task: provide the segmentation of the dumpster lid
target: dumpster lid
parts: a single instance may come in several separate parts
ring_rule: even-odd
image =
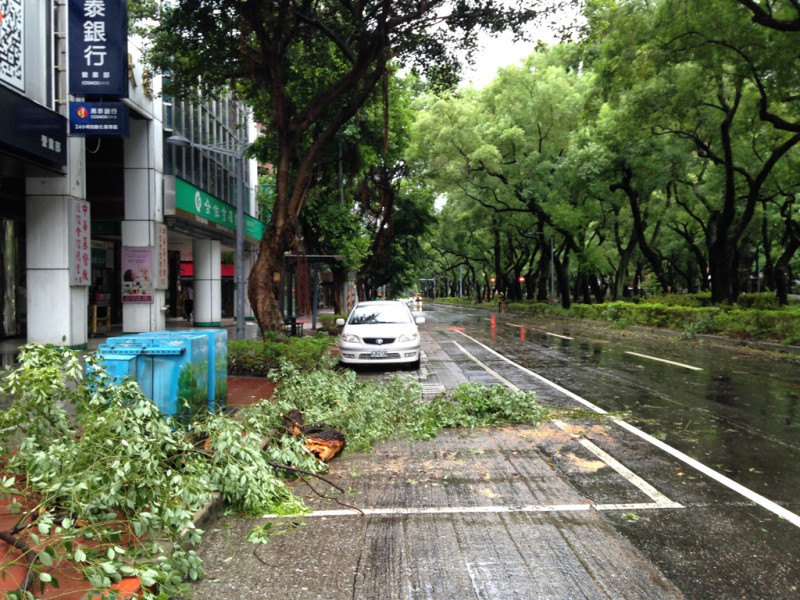
[[[166,346],[139,344],[135,344],[116,345],[109,347],[105,347],[104,343],[98,346],[99,353],[105,357],[109,355],[134,355],[157,356],[176,356],[183,355],[186,351],[185,346]]]

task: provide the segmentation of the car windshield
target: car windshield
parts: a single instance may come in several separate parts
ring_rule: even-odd
[[[358,306],[354,309],[348,323],[357,325],[370,324],[410,323],[409,313],[406,308],[399,304],[391,304],[388,303],[380,305],[372,305]]]

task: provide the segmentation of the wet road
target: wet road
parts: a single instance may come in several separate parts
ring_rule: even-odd
[[[603,447],[605,439],[613,439],[614,456],[684,508],[677,510],[608,512],[604,514],[690,598],[800,598],[800,468],[800,426],[796,412],[800,394],[800,368],[796,359],[667,337],[627,333],[603,328],[590,328],[566,321],[550,323],[480,310],[464,311],[439,307],[427,313],[430,333],[437,336],[453,361],[473,378],[491,383],[486,371],[464,356],[458,345],[479,356],[486,366],[522,389],[535,389],[541,401],[566,408],[592,405],[607,411],[629,411],[624,421],[712,471],[711,476],[618,426],[605,428],[608,437],[594,440]],[[611,502],[616,488],[606,480],[607,468],[590,476],[583,470],[560,466],[561,472],[578,490],[598,503]],[[769,510],[770,502],[789,512],[790,523],[783,513]],[[531,376],[524,369],[562,388],[563,392]],[[488,347],[512,361],[515,366],[488,351]],[[552,460],[562,457],[556,448],[549,456]],[[454,340],[449,345],[441,336]]]
[[[552,323],[478,311],[469,313],[439,307],[428,315],[444,332],[465,326],[464,333],[607,411],[629,411],[627,421],[751,489],[800,512],[800,357],[777,355],[727,346],[681,340],[676,337],[621,332],[605,328],[589,328],[568,320]],[[548,393],[548,401],[565,406],[575,406],[558,394]]]
[[[535,391],[541,401],[558,407],[587,409],[584,417],[564,419],[536,429],[520,427],[448,432],[429,442],[390,442],[368,455],[347,453],[331,465],[331,478],[352,491],[340,500],[358,511],[309,494],[306,499],[316,512],[301,519],[271,520],[283,534],[261,547],[244,541],[248,531],[266,520],[224,517],[207,534],[200,552],[208,571],[208,578],[195,586],[195,598],[593,598],[797,598],[800,579],[800,521],[795,520],[798,507],[798,446],[793,412],[798,393],[798,365],[696,343],[555,325],[477,310],[466,313],[438,307],[426,313],[420,376],[424,398],[467,379]],[[630,411],[630,415],[592,416],[594,411]]]

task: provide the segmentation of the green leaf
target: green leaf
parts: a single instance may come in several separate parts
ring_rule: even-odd
[[[53,557],[48,550],[42,550],[38,555],[38,560],[44,565],[49,567],[53,565]]]
[[[156,577],[157,573],[152,570],[147,570],[139,573],[139,580],[143,587],[147,588],[151,587],[156,584],[157,580]]]

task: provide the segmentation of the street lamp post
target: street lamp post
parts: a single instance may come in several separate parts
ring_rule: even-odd
[[[239,340],[244,339],[244,308],[245,304],[244,299],[245,286],[244,269],[244,155],[250,144],[244,143],[240,148],[232,149],[210,145],[192,143],[188,138],[176,134],[167,138],[166,142],[171,145],[186,148],[196,148],[202,151],[213,152],[234,158],[236,166],[236,222],[235,241],[236,245],[235,256],[235,278],[238,291],[237,298],[235,339]]]

